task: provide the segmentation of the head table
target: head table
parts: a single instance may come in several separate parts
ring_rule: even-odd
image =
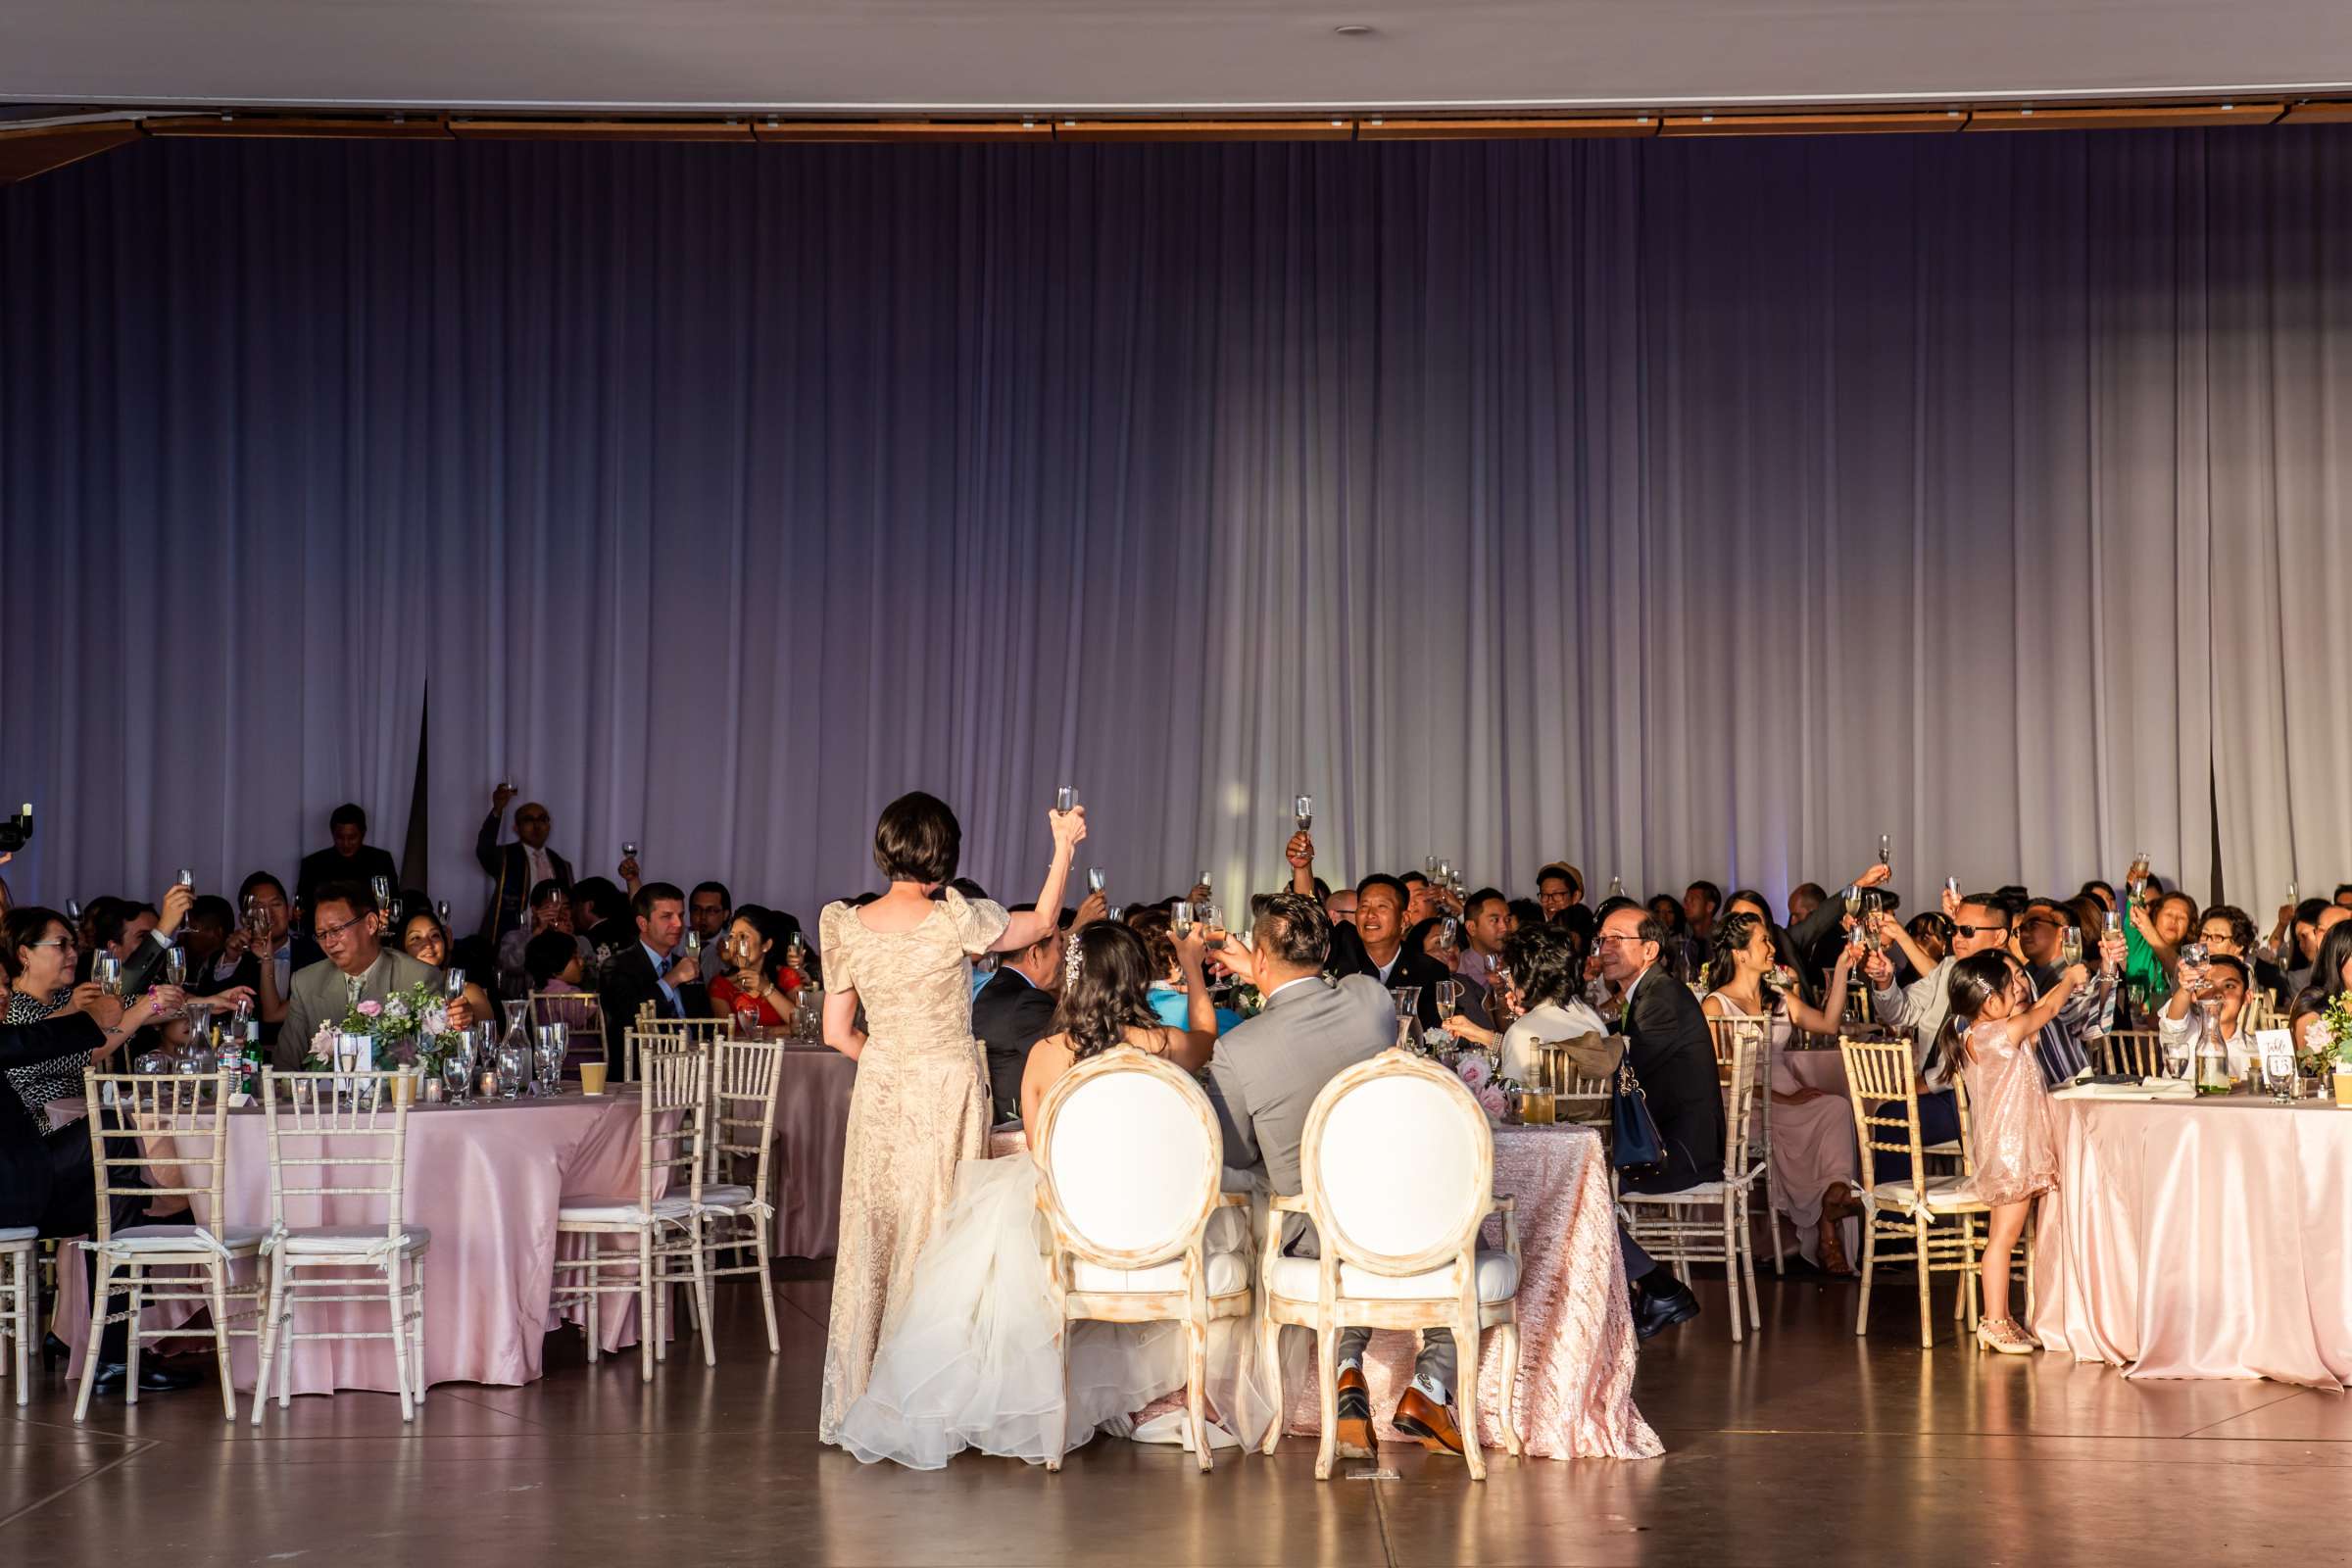
[[[2062,1186],[2039,1205],[2034,1332],[2049,1349],[2124,1367],[2127,1376],[2158,1378],[2264,1378],[2335,1391],[2352,1382],[2352,1111],[2325,1102],[2282,1103],[2242,1096],[2197,1100],[2058,1098]]]
[[[1515,1198],[1524,1263],[1516,1306],[1521,1339],[1516,1406],[1526,1451],[1535,1457],[1642,1458],[1662,1454],[1664,1446],[1635,1407],[1632,1392],[1638,1354],[1601,1137],[1590,1128],[1564,1125],[1494,1128],[1494,1191]],[[1407,1332],[1374,1334],[1363,1364],[1378,1428],[1383,1439],[1408,1442],[1388,1419],[1414,1371],[1415,1337]],[[1318,1393],[1298,1354],[1287,1355],[1285,1433],[1313,1436],[1320,1429]],[[1497,1419],[1503,1375],[1498,1355],[1479,1357],[1480,1443],[1494,1452],[1503,1448]],[[1026,1141],[1017,1130],[993,1134],[990,1152],[999,1157],[1024,1152]],[[1138,1426],[1181,1400],[1180,1395],[1137,1416]],[[1482,1244],[1499,1248],[1498,1220]]]
[[[524,1384],[541,1376],[542,1341],[549,1330],[558,1208],[565,1196],[636,1197],[640,1181],[639,1098],[634,1088],[620,1087],[601,1098],[587,1098],[572,1088],[557,1099],[415,1106],[408,1124],[407,1222],[432,1232],[425,1263],[426,1383]],[[294,1346],[293,1390],[326,1394],[341,1389],[393,1392],[397,1385],[389,1341],[308,1341]],[[228,1161],[222,1217],[196,1215],[201,1223],[268,1227],[270,1217],[265,1118],[251,1106],[228,1112]],[[90,1306],[78,1257],[61,1270],[59,1332],[70,1344],[78,1376]],[[380,1302],[305,1304],[294,1327],[381,1330],[387,1313]],[[636,1343],[635,1298],[614,1296],[602,1307],[601,1328],[607,1350]],[[258,1343],[243,1337],[232,1342],[235,1386],[250,1390],[257,1369]],[[308,1214],[289,1200],[290,1224],[318,1223],[316,1199]],[[375,1207],[336,1221],[381,1220],[380,1200],[364,1200]],[[168,1140],[157,1140],[152,1154],[168,1160]],[[250,1283],[252,1264],[236,1269],[236,1283]]]

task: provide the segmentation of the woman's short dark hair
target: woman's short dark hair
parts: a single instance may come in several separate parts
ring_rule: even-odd
[[[953,810],[940,799],[923,791],[906,793],[886,807],[877,822],[873,853],[876,865],[889,880],[932,884],[950,883],[956,876],[960,848],[960,827]]]
[[[12,908],[0,920],[0,977],[12,984],[24,971],[18,957],[19,951],[46,939],[47,928],[52,924],[62,927],[71,938],[74,934],[72,922],[61,912],[41,906],[24,906]]]
[[[1172,921],[1167,911],[1150,907],[1130,912],[1125,922],[1145,942],[1149,963],[1155,981],[1178,968],[1178,957],[1173,938]]]
[[[2257,940],[2255,924],[2249,914],[2238,906],[2224,904],[2210,906],[2195,920],[2195,927],[2201,930],[2203,926],[2216,920],[2226,921],[2230,928],[2232,940],[2243,954],[2253,954]]]
[[[1543,923],[1546,920],[1541,905],[1537,900],[1526,898],[1508,900],[1507,906],[1512,916],[1516,918],[1522,928]]]
[[[1503,961],[1520,993],[1523,1005],[1531,1008],[1544,1004],[1565,1004],[1582,991],[1582,959],[1576,936],[1560,924],[1527,922],[1505,939],[1502,951]]]
[[[1162,1027],[1146,995],[1157,975],[1151,970],[1145,940],[1125,925],[1105,920],[1093,922],[1068,936],[1076,955],[1060,993],[1053,1027],[1068,1037],[1073,1059],[1084,1059],[1123,1043],[1130,1028],[1156,1029]]]
[[[543,990],[568,966],[578,955],[576,937],[554,929],[538,933],[527,941],[523,952],[524,964],[532,989]]]

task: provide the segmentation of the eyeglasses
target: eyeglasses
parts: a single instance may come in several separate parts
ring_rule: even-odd
[[[1638,944],[1643,940],[1637,936],[1604,933],[1595,937],[1593,945],[1596,949],[1600,947],[1615,944]]]
[[[2006,936],[2011,928],[2006,925],[1974,925],[1955,923],[1952,929],[1956,938],[1973,938],[1979,935],[1987,935]]]
[[[2026,927],[2048,929],[2062,929],[2067,922],[2048,916],[2030,916],[2020,923]]]
[[[330,937],[337,937],[364,923],[368,916],[362,915],[335,925],[319,924],[315,931],[316,938],[322,943]]]
[[[77,952],[77,942],[69,938],[48,939],[25,945],[33,949],[54,947],[63,949],[69,952]]]

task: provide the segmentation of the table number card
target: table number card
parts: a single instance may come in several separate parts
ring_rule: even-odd
[[[2266,1081],[2271,1084],[2290,1083],[2295,1073],[2295,1068],[2290,1032],[2284,1028],[2254,1030],[2253,1038],[2259,1052]]]

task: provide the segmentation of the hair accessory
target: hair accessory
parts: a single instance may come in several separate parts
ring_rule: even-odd
[[[1065,985],[1074,985],[1080,976],[1082,966],[1081,944],[1079,934],[1072,931],[1065,941]]]

